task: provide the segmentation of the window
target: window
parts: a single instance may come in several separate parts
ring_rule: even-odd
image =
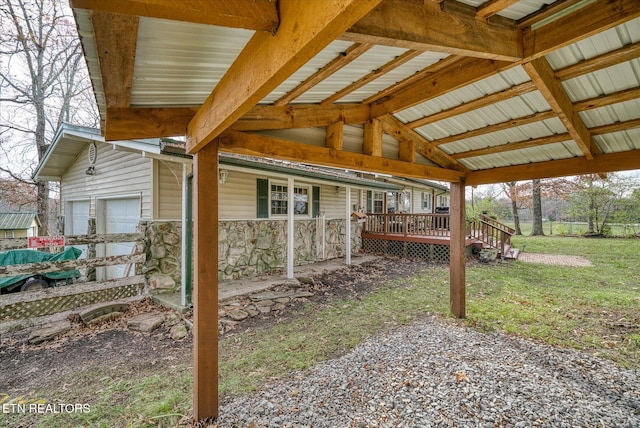
[[[438,207],[448,207],[449,205],[449,197],[447,196],[438,196]]]
[[[373,213],[384,213],[384,200],[385,194],[382,192],[373,192]]]
[[[271,215],[284,215],[288,214],[288,185],[271,184]],[[309,215],[309,189],[305,187],[294,187],[294,202],[293,207],[295,215]]]
[[[5,230],[4,233],[4,237],[7,238],[14,238],[14,230]]]
[[[424,210],[431,211],[432,209],[432,197],[431,193],[423,192],[422,195],[422,207]]]

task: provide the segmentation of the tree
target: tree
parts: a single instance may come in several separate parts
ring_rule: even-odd
[[[532,197],[533,219],[533,226],[531,236],[539,236],[544,235],[543,226],[542,215],[541,180],[535,178],[532,182],[532,191],[533,199]]]
[[[91,87],[87,78],[78,37],[72,20],[62,4],[55,0],[0,0],[0,103],[2,107],[0,111],[0,170],[14,179],[36,187],[36,204],[43,234],[48,234],[49,216],[49,186],[47,182],[35,182],[30,178],[37,164],[43,157],[56,130],[64,120],[73,120],[78,124],[95,125],[95,114],[78,114],[83,111],[95,111],[94,101],[86,95]]]
[[[520,223],[519,209],[521,209],[522,202],[523,198],[523,187],[516,182],[508,182],[503,184],[503,191],[509,199],[511,203],[511,207],[514,224],[515,235],[522,235]]]
[[[621,202],[627,195],[631,194],[633,184],[623,176],[619,174],[609,174],[604,178],[594,175],[586,175],[578,177],[574,182],[572,195],[570,199],[572,215],[576,218],[587,221],[587,234],[602,234],[606,233],[606,226],[611,220],[617,209],[621,207]]]

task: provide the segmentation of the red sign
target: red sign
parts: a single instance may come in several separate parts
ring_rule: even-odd
[[[44,236],[40,237],[28,237],[28,248],[39,248],[55,246],[61,247],[65,245],[65,240],[64,236]]]

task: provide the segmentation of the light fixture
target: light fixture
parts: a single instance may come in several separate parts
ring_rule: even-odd
[[[336,186],[335,192],[336,196],[338,196],[340,192],[340,187],[338,186]]]
[[[93,176],[96,173],[95,168],[94,166],[89,166],[85,172],[85,175]]]
[[[220,169],[222,170],[219,170],[219,183],[221,184],[225,184],[229,174],[229,171],[224,169]]]

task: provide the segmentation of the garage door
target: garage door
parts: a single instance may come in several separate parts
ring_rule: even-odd
[[[106,233],[131,233],[135,232],[140,219],[140,208],[141,210],[140,198],[120,198],[116,199],[107,199],[100,201],[102,206],[102,215],[103,227],[99,228]],[[106,245],[106,255],[109,256],[130,254],[134,245],[133,243],[115,243]],[[106,279],[120,278],[124,275],[125,269],[125,265],[119,265],[106,268]],[[132,266],[129,275],[133,275],[135,270]]]
[[[88,226],[90,202],[87,199],[82,201],[70,201],[66,203],[65,222],[65,235],[86,235],[88,232]],[[87,245],[77,245],[76,247],[82,251],[80,258],[86,258]]]

